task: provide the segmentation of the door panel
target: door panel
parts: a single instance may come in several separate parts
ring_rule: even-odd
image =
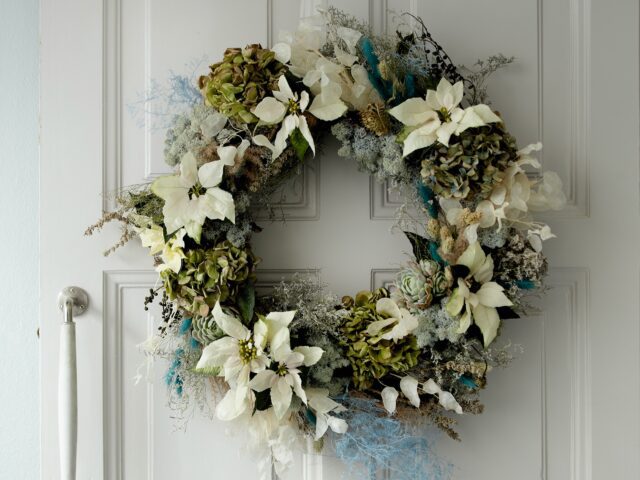
[[[558,171],[566,186],[568,209],[546,217],[559,238],[548,242],[551,290],[539,302],[540,314],[506,323],[503,337],[523,346],[523,353],[509,369],[492,371],[484,396],[485,414],[460,418],[461,443],[438,437],[438,452],[455,465],[454,478],[576,480],[640,476],[638,423],[639,333],[638,182],[638,4],[605,0],[489,0],[481,2],[458,0],[340,0],[331,3],[369,21],[378,32],[394,32],[404,10],[421,16],[456,63],[470,64],[497,52],[515,56],[517,62],[489,80],[489,98],[523,146],[539,139],[546,145],[541,159],[545,168]],[[195,78],[228,47],[254,42],[273,45],[281,29],[294,29],[300,13],[299,0],[237,0],[233,2],[149,0],[42,1],[42,103],[41,266],[42,478],[58,479],[56,404],[58,319],[54,313],[56,293],[64,286],[77,283],[91,294],[91,310],[78,321],[79,445],[78,479],[170,479],[234,474],[237,479],[256,478],[254,457],[242,452],[243,434],[227,435],[225,424],[196,413],[183,428],[167,405],[163,379],[166,363],[149,364],[137,347],[155,327],[157,312],[143,312],[142,300],[157,278],[147,254],[134,243],[103,259],[99,253],[118,240],[116,227],[88,240],[81,233],[109,205],[112,192],[125,185],[147,182],[170,170],[163,162],[164,131],[181,102],[165,102],[170,74]],[[317,273],[336,295],[388,284],[411,248],[401,236],[389,232],[399,196],[357,170],[355,162],[336,156],[337,143],[328,136],[322,150],[279,198],[287,222],[271,224],[263,219],[265,230],[254,239],[256,253],[263,258],[258,282],[264,290],[297,272]],[[344,470],[329,449],[324,456],[301,454],[284,480],[338,479]],[[135,384],[135,377],[148,374],[154,381]],[[394,479],[392,472],[379,472],[379,479]]]

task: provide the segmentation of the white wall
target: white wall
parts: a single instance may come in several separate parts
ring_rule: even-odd
[[[38,254],[39,242],[38,215],[39,168],[38,147],[38,114],[39,92],[38,72],[39,34],[39,0],[0,0],[0,293],[0,478],[36,479],[39,475],[39,402],[38,341],[36,335],[38,320]]]

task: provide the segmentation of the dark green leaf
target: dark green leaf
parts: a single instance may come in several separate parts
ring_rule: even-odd
[[[253,284],[247,281],[241,288],[238,293],[237,301],[241,316],[243,320],[248,325],[253,317],[255,303],[255,289]]]
[[[297,127],[291,134],[290,139],[292,146],[293,146],[299,160],[302,162],[304,158],[306,152],[309,147],[309,145],[307,141]]]

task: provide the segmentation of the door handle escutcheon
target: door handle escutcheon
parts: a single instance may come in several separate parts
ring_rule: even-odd
[[[74,316],[82,315],[88,308],[88,294],[81,288],[72,286],[64,288],[58,296],[58,307],[63,313],[63,322],[61,326],[59,361],[58,406],[58,421],[61,480],[76,480],[78,412],[77,414],[77,373],[76,350],[76,338]]]

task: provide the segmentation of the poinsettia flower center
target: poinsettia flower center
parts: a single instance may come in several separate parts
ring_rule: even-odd
[[[239,346],[239,356],[243,363],[246,364],[257,358],[257,348],[255,344],[251,338],[247,340],[239,340],[238,344]]]
[[[441,107],[437,113],[441,122],[447,122],[451,121],[451,116],[449,111],[445,106]]]
[[[198,182],[190,188],[188,193],[190,198],[198,197],[203,194],[206,193],[206,189]]]
[[[288,104],[288,112],[292,114],[296,114],[300,111],[300,107],[298,103],[295,99],[289,99]]]
[[[279,363],[276,373],[277,375],[282,377],[286,376],[289,372],[287,367],[286,364],[280,363]]]

